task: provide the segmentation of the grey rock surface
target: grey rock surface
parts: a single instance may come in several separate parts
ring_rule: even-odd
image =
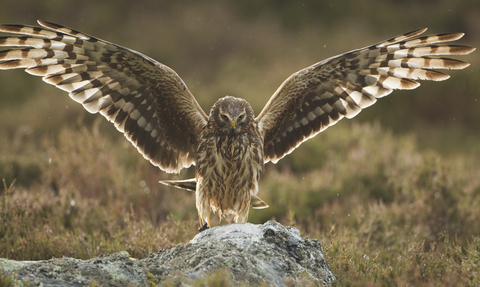
[[[319,241],[302,238],[298,230],[292,227],[285,227],[273,220],[262,225],[244,224],[230,224],[209,229],[198,234],[187,245],[180,244],[170,249],[163,249],[156,253],[151,253],[147,258],[139,260],[133,259],[125,251],[110,255],[84,260],[69,258],[54,259],[42,261],[17,261],[0,259],[0,268],[4,273],[14,277],[18,283],[25,281],[46,286],[87,286],[94,281],[100,286],[146,286],[150,283],[158,283],[168,280],[178,286],[189,286],[193,282],[219,270],[226,270],[230,275],[232,284],[242,284],[256,286],[264,282],[271,286],[285,286],[286,281],[296,284],[306,281],[320,285],[332,283],[335,279],[323,254],[323,250]]]

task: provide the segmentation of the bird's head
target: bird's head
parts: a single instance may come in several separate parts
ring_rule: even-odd
[[[215,126],[217,130],[223,133],[238,134],[247,132],[248,127],[254,120],[253,110],[248,102],[242,99],[229,96],[220,99],[215,103],[210,112],[209,122]]]

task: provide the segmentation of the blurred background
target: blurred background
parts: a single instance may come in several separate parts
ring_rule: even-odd
[[[480,48],[480,5],[477,0],[401,1],[357,1],[353,0],[327,1],[138,1],[115,0],[111,1],[17,0],[4,2],[0,11],[0,22],[36,25],[36,20],[40,19],[64,25],[97,37],[141,52],[171,67],[180,75],[206,112],[219,97],[230,95],[247,99],[257,114],[280,84],[292,73],[328,57],[354,49],[366,46],[408,31],[428,27],[427,33],[466,32],[465,36],[459,43]],[[416,133],[421,146],[447,152],[454,152],[466,148],[479,150],[480,106],[480,84],[478,80],[480,57],[478,51],[461,59],[470,62],[471,66],[461,71],[450,71],[451,79],[439,83],[423,82],[421,87],[413,91],[397,91],[360,114],[354,121],[363,122],[378,121],[382,126],[396,133]],[[10,136],[20,127],[33,134],[56,130],[61,126],[72,125],[80,116],[88,123],[97,117],[90,115],[64,93],[21,71],[3,71],[0,76],[0,127],[2,136]],[[106,121],[101,124],[101,128],[115,132]],[[348,125],[347,120],[339,124]],[[321,141],[321,135],[316,140]]]
[[[472,64],[461,71],[445,71],[452,76],[445,82],[422,82],[420,87],[411,91],[395,91],[351,120],[343,120],[305,143],[276,165],[268,164],[260,182],[260,197],[270,204],[270,208],[250,212],[249,222],[262,223],[270,219],[293,225],[310,236],[321,238],[333,256],[345,246],[362,261],[365,254],[377,258],[379,249],[385,248],[384,262],[376,266],[388,266],[389,258],[398,263],[416,269],[417,251],[411,253],[412,261],[404,261],[405,256],[389,256],[394,250],[400,254],[412,239],[421,249],[430,250],[430,242],[443,242],[442,232],[465,244],[479,233],[480,179],[478,172],[480,165],[480,54],[479,50],[459,58]],[[331,56],[373,44],[406,32],[427,27],[427,33],[466,32],[465,37],[456,43],[480,48],[480,5],[478,0],[387,0],[289,1],[279,0],[257,1],[186,1],[108,0],[104,1],[16,0],[2,2],[0,12],[0,23],[36,25],[37,19],[58,23],[145,54],[174,69],[182,78],[207,113],[217,99],[226,95],[240,97],[250,101],[257,115],[282,82],[293,73]],[[34,260],[65,256],[80,258],[127,249],[134,256],[145,257],[149,252],[191,240],[198,224],[193,193],[168,188],[159,184],[158,180],[192,177],[193,168],[176,175],[168,175],[146,161],[114,127],[99,115],[91,115],[65,93],[20,70],[0,71],[0,177],[9,186],[16,178],[15,189],[0,188],[0,226],[0,257]],[[342,262],[333,260],[332,269],[341,270]],[[431,277],[438,278],[435,269]]]

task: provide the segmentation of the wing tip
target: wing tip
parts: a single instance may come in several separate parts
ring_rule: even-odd
[[[37,22],[40,26],[51,29],[57,29],[58,27],[58,25],[54,23],[42,20],[37,20]]]
[[[471,53],[475,51],[476,49],[476,48],[468,46],[458,45],[449,45],[443,47],[448,47],[448,51],[444,53],[440,54],[436,54],[439,55],[466,55]]]
[[[426,30],[427,32],[428,28],[420,28],[422,29],[417,29],[406,33],[399,36],[394,37],[393,39],[402,38],[410,38],[423,34]]]
[[[408,37],[412,37],[422,34],[428,30],[428,28],[420,28],[422,29],[418,29],[408,33],[407,34]]]
[[[452,59],[444,58],[443,61],[444,66],[442,67],[438,67],[438,69],[442,69],[459,70],[463,69],[471,65],[470,64],[470,63],[463,61],[455,59]]]
[[[411,90],[411,89],[415,89],[420,86],[420,83],[414,80],[406,78],[402,78],[400,81],[400,89]]]

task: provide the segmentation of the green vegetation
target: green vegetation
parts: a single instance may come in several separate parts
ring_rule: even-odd
[[[480,84],[478,80],[479,52],[461,58],[473,64],[463,71],[447,71],[453,78],[441,83],[424,83],[415,91],[395,92],[350,121],[345,120],[307,142],[276,165],[268,164],[260,182],[260,196],[271,206],[267,210],[252,210],[248,221],[259,224],[271,219],[297,227],[305,237],[318,239],[322,244],[339,286],[474,286],[480,285],[480,125]],[[158,183],[161,179],[193,177],[193,169],[174,175],[167,175],[151,165],[104,119],[86,113],[65,94],[20,71],[1,71],[0,76],[0,179],[4,179],[4,187],[0,189],[0,257],[18,260],[39,260],[65,256],[82,259],[125,250],[136,258],[144,258],[151,252],[188,242],[196,233],[198,225],[194,195],[186,191],[168,188]],[[47,6],[38,1],[19,0],[5,3],[0,15],[1,22],[33,24],[35,18],[57,22],[145,53],[173,68],[180,74],[206,111],[216,99],[227,94],[246,98],[258,113],[275,89],[292,73],[317,61],[351,49],[362,47],[410,30],[431,25],[433,33],[463,31],[467,33],[463,44],[479,47],[477,0],[437,1],[433,8],[430,1],[379,1],[335,1],[301,4],[291,1],[200,2],[196,1],[176,2],[153,1],[131,5],[131,1],[86,1],[83,5],[51,0]],[[229,275],[221,271],[197,282],[199,286],[229,284]],[[0,276],[0,286],[10,286],[12,278]],[[176,286],[176,282],[151,282],[151,286]],[[31,7],[27,14],[22,7]]]

